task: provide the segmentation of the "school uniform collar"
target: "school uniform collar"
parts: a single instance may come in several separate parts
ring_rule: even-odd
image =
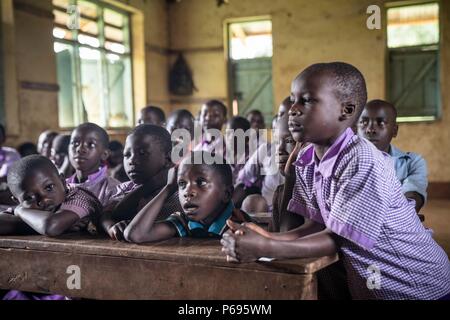
[[[410,158],[409,154],[404,152],[397,148],[393,145],[391,143],[388,153],[391,157],[400,159],[401,158]]]
[[[234,208],[234,205],[232,201],[230,201],[223,213],[210,225],[207,231],[208,233],[213,234],[220,236],[222,235],[225,230],[227,226],[226,221],[232,216]],[[201,229],[206,231],[204,225],[200,223],[195,221],[189,220],[188,224],[188,228],[191,230],[197,229]]]
[[[88,176],[88,179],[83,183],[96,183],[100,180],[106,177],[107,177],[107,167],[105,166],[101,166],[98,171]],[[77,177],[76,172],[72,177],[68,178],[68,183],[80,183],[78,182],[77,181]]]
[[[314,144],[306,147],[305,151],[301,153],[294,165],[301,167],[305,167],[316,163],[316,169],[322,176],[326,178],[331,176],[335,163],[339,155],[346,146],[351,138],[355,135],[351,128],[347,128],[336,140],[333,144],[327,151],[321,160],[319,161],[315,154]]]

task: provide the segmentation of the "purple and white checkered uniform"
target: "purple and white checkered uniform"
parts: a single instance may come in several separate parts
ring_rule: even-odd
[[[275,157],[272,157],[273,147],[269,142],[260,146],[256,152],[252,154],[248,161],[238,173],[235,184],[237,185],[242,184],[248,188],[253,187],[257,187],[261,189],[261,193],[267,202],[271,212],[274,194],[278,186],[284,183],[284,178],[279,171],[277,165],[276,168],[277,169],[274,173],[270,168],[273,164]]]
[[[116,186],[120,184],[120,182],[113,178],[108,176],[108,171],[106,166],[102,166],[96,173],[91,174],[85,182],[81,183],[78,182],[76,174],[66,180],[69,186],[81,187],[93,193],[99,200],[104,207],[109,203],[110,199],[116,191]]]
[[[96,196],[90,192],[82,188],[70,186],[69,185],[68,190],[66,197],[64,201],[60,206],[60,210],[65,210],[73,212],[79,216],[81,220],[86,217],[91,217],[93,218],[100,215],[102,208],[100,203]]]
[[[403,194],[400,183],[397,179],[392,160],[388,155],[377,150],[372,143],[353,134],[348,128],[336,141],[319,162],[315,154],[313,145],[302,150],[296,162],[296,182],[288,210],[302,215],[324,225],[338,236],[341,254],[347,273],[350,291],[354,299],[438,299],[450,293],[450,263],[446,254],[433,239],[431,231],[424,228],[414,209],[414,201],[408,201]]]

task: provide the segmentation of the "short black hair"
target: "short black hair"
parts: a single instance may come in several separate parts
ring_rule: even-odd
[[[21,144],[17,149],[22,158],[30,155],[38,154],[36,144],[35,144],[31,142],[25,142]]]
[[[165,123],[166,121],[166,117],[164,111],[159,107],[151,105],[145,107],[140,111],[142,112],[147,113],[154,113],[158,118],[160,122]]]
[[[108,149],[109,145],[109,136],[105,129],[104,129],[96,124],[88,122],[80,125],[74,130],[85,130],[94,131],[98,133],[100,138],[100,143],[103,145],[105,149]]]
[[[356,118],[359,118],[367,101],[367,89],[365,80],[363,75],[357,68],[350,64],[342,62],[331,62],[329,63],[322,63],[314,64],[308,67],[295,78],[297,79],[306,74],[319,73],[325,73],[331,76],[333,84],[335,87],[335,96],[342,102],[354,102],[356,109]]]
[[[222,111],[223,114],[225,118],[228,116],[228,110],[224,103],[218,100],[210,100],[208,101],[204,104],[208,107],[218,106]]]
[[[113,151],[112,152],[116,151],[123,150],[124,147],[122,143],[116,140],[114,140],[109,143],[109,150]]]
[[[197,159],[202,159],[202,163],[198,165],[206,166],[219,174],[223,183],[227,187],[233,186],[233,179],[231,167],[222,156],[219,160],[219,163],[214,162],[213,164],[204,163],[204,159],[207,158],[213,159],[218,157],[218,155],[213,156],[211,153],[204,151],[192,151],[184,160],[190,160],[190,164],[196,164],[195,161]]]
[[[250,111],[246,114],[246,117],[249,117],[251,115],[256,115],[262,117],[264,120],[264,116],[261,111],[254,109]]]
[[[192,120],[193,121],[195,120],[194,117],[191,112],[185,109],[179,109],[174,111],[170,114],[169,118],[174,118],[176,117],[181,119],[182,118],[188,118]]]
[[[168,131],[164,128],[159,126],[148,124],[141,124],[134,128],[129,134],[130,135],[143,136],[147,135],[152,137],[155,141],[161,145],[162,151],[166,154],[171,154],[172,150],[172,145],[171,136]]]
[[[228,122],[229,126],[234,130],[241,129],[245,132],[251,128],[251,124],[250,123],[246,118],[239,116],[233,116]]]
[[[58,142],[57,149],[55,149],[56,153],[59,153],[68,154],[71,137],[70,135],[66,135],[60,134],[54,138],[53,145],[55,145],[57,141]]]
[[[39,155],[32,155],[21,159],[17,161],[9,168],[7,176],[7,180],[8,186],[11,191],[13,195],[17,195],[20,189],[19,189],[25,178],[33,174],[35,170],[44,169],[48,169],[52,171],[57,175],[60,175],[56,167],[51,160],[46,157]]]
[[[391,109],[394,114],[394,120],[396,120],[397,116],[398,116],[396,107],[391,103],[387,101],[379,99],[375,99],[368,102],[367,102],[366,106],[372,105],[378,107],[386,107],[390,109]]]

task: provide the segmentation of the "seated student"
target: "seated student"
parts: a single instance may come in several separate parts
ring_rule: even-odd
[[[27,156],[32,155],[39,154],[37,150],[37,145],[31,142],[25,142],[18,146],[17,150],[22,158]]]
[[[54,163],[58,170],[65,178],[69,178],[75,173],[75,169],[73,167],[70,162],[69,155],[69,147],[71,138],[70,135],[62,135],[62,134],[55,137],[52,144],[50,155],[50,160]]]
[[[215,154],[216,152],[220,155],[224,155],[225,151],[225,148],[223,136],[220,133],[220,137],[216,137],[210,132],[207,130],[216,130],[221,132],[223,127],[226,122],[228,112],[226,107],[221,101],[215,100],[210,100],[203,105],[200,112],[200,124],[202,128],[203,132],[202,140],[199,144],[195,146],[194,151],[204,151],[209,152]]]
[[[184,129],[188,131],[191,135],[193,141],[194,137],[194,133],[195,121],[193,115],[188,110],[184,109],[179,109],[170,114],[169,119],[168,117],[166,128],[171,135],[175,130],[180,129]]]
[[[182,149],[177,156],[182,159],[184,155],[189,154],[192,150],[195,138],[194,136],[195,122],[193,115],[189,111],[184,109],[180,109],[175,111],[170,115],[168,119],[166,128],[172,136],[173,143],[173,147],[180,146]],[[187,131],[190,137],[188,141],[184,142],[184,136],[174,136],[174,132],[179,129],[183,129]],[[177,164],[181,162],[173,157],[172,156],[172,160]]]
[[[311,65],[294,79],[292,86],[292,107],[289,113],[289,128],[296,142],[312,144],[300,151],[298,144],[291,155],[286,174],[296,176],[296,181],[288,209],[307,218],[307,223],[286,233],[269,233],[251,224],[239,225],[229,221],[230,231],[224,234],[222,241],[223,249],[229,260],[242,262],[253,261],[263,256],[282,259],[318,257],[339,253],[347,272],[349,290],[353,299],[433,299],[450,298],[450,263],[447,256],[440,246],[433,240],[431,232],[424,227],[417,217],[413,205],[404,197],[390,157],[380,151],[370,142],[355,135],[350,128],[359,118],[367,99],[367,94],[364,76],[354,67],[346,63],[335,62]]]
[[[144,107],[141,111],[140,117],[138,120],[138,125],[147,124],[155,125],[158,126],[165,127],[166,121],[165,113],[164,112],[161,108],[154,106],[146,106],[148,107]]]
[[[250,221],[249,217],[244,213],[234,208],[231,198],[233,191],[231,167],[227,163],[206,165],[203,161],[208,155],[211,159],[212,155],[205,152],[193,152],[181,162],[178,168],[178,173],[173,169],[166,185],[158,195],[142,209],[130,223],[125,231],[125,239],[130,242],[141,243],[159,241],[175,237],[184,237],[219,238],[227,228],[226,224],[227,218],[239,222]],[[158,222],[157,218],[165,201],[177,188],[182,210],[171,215],[167,220]],[[199,158],[201,164],[195,164]]]
[[[235,116],[230,119],[227,123],[225,143],[227,147],[233,146],[232,150],[228,149],[226,153],[229,164],[230,163],[232,170],[233,181],[233,185],[236,183],[239,173],[243,168],[248,160],[250,156],[249,138],[244,137],[244,141],[239,141],[239,132],[235,135],[235,131],[242,130],[243,134],[248,133],[250,129],[250,122],[243,117]],[[242,151],[238,149],[243,148]]]
[[[11,193],[7,185],[6,177],[10,167],[17,161],[21,158],[19,153],[15,149],[8,147],[3,146],[6,140],[6,134],[5,127],[0,124],[0,210],[6,209],[10,206],[15,204],[11,199]]]
[[[69,151],[69,157],[71,165],[75,168],[75,174],[71,177],[67,179],[68,185],[82,187],[90,191],[99,199],[103,206],[105,206],[114,192],[116,186],[120,183],[116,180],[108,176],[107,168],[104,164],[109,155],[109,137],[106,131],[97,125],[92,123],[85,123],[80,125],[72,132],[71,137]]]
[[[427,194],[426,191],[428,183],[427,176],[427,167],[426,162],[423,157],[418,154],[410,152],[403,152],[391,144],[392,139],[396,137],[398,133],[398,126],[396,122],[397,114],[395,106],[388,102],[381,100],[373,100],[367,103],[359,120],[358,127],[358,134],[370,141],[376,146],[378,150],[386,152],[393,158],[395,171],[398,178],[402,186],[402,190],[406,198],[414,200],[417,214],[425,203]]]
[[[268,142],[266,140],[263,134],[261,136],[259,130],[263,130],[266,129],[265,120],[263,114],[258,110],[251,110],[251,111],[247,113],[246,117],[247,119],[250,123],[252,129],[256,130],[257,134],[257,139],[252,140],[251,142],[253,145],[253,149],[251,150],[257,150],[261,144],[262,146]]]
[[[122,144],[118,141],[114,140],[109,143],[109,147],[110,153],[108,158],[106,162],[108,169],[108,175],[122,183],[129,181],[129,179],[125,171],[123,164],[123,152],[124,148]]]
[[[102,216],[101,223],[105,231],[112,239],[119,240],[123,240],[123,233],[128,221],[132,219],[146,204],[156,196],[167,183],[167,177],[169,169],[173,166],[171,159],[172,144],[170,135],[167,130],[161,127],[152,125],[140,125],[131,131],[126,140],[124,152],[124,167],[127,174],[131,181],[118,185],[108,204],[106,205]],[[160,213],[159,219],[165,219],[171,214],[180,210],[181,207],[178,200],[178,195],[176,191],[165,203]]]
[[[272,170],[271,167],[275,165],[274,157],[271,153],[275,150],[275,146],[270,143],[266,143],[258,148],[257,152],[251,155],[244,168],[240,171],[236,182],[236,186],[233,199],[238,208],[242,202],[249,194],[260,193],[264,199],[263,201],[268,205],[270,213],[272,210],[272,204],[274,193],[278,186],[284,183],[284,177],[276,170]],[[278,114],[286,114],[286,110],[289,110],[290,106],[290,100],[289,97],[283,100],[279,107]],[[276,132],[277,126],[277,122],[276,120],[273,128]]]
[[[83,218],[95,223],[101,211],[101,206],[97,198],[87,190],[68,186],[54,165],[48,158],[38,155],[32,155],[20,160],[13,165],[8,173],[8,185],[15,199],[20,204],[9,212],[0,213],[0,235],[16,235],[39,234],[54,237],[70,231],[79,231],[80,225],[87,227],[88,223],[80,223]]]
[[[46,157],[50,157],[50,154],[53,140],[58,134],[57,132],[49,130],[45,130],[47,131],[42,132],[39,137],[38,140],[37,149],[38,153]]]
[[[101,205],[96,197],[88,191],[80,188],[68,187],[63,177],[59,173],[54,164],[46,157],[39,155],[31,155],[20,160],[13,165],[8,173],[8,185],[15,199],[20,205],[0,214],[0,235],[30,235],[39,234],[51,237],[55,237],[68,232],[95,231],[101,211]],[[71,298],[58,295],[28,294],[21,291],[11,290],[1,299],[6,300],[67,300]]]
[[[294,179],[285,179],[285,183],[278,186],[274,193],[273,202],[271,232],[285,232],[296,228],[304,223],[304,219],[302,216],[287,210],[288,201],[292,198],[292,193],[294,185]],[[286,165],[290,155],[294,150],[296,143],[289,129],[289,117],[287,113],[283,113],[283,115],[278,118],[277,127],[277,134],[276,138],[277,148],[276,160],[279,168],[279,172],[284,178]]]

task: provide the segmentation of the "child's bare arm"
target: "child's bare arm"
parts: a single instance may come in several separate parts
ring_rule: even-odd
[[[247,262],[254,261],[261,257],[269,257],[278,259],[303,258],[317,257],[331,255],[337,252],[337,246],[335,242],[335,235],[327,229],[292,241],[283,241],[271,239],[262,236],[252,230],[245,227],[234,233],[229,230],[223,237],[221,241],[223,246],[222,251],[226,254],[230,261],[243,262]]]
[[[66,231],[72,226],[80,219],[78,215],[71,211],[64,210],[53,213],[51,212],[33,209],[26,209],[20,206],[15,209],[15,214],[29,226],[39,234],[48,236],[53,237],[60,235]]]
[[[424,204],[424,200],[423,196],[419,194],[420,193],[413,191],[409,191],[411,192],[406,192],[405,195],[406,198],[411,199],[415,201],[415,209],[418,214],[421,208],[422,208]]]
[[[135,217],[129,224],[125,230],[124,234],[125,240],[135,243],[141,243],[159,241],[174,237],[176,234],[176,228],[169,222],[155,222],[156,219],[161,211],[165,201],[174,191],[176,187],[176,175],[175,168],[170,170],[168,183],[157,196],[150,201]]]
[[[126,228],[124,234],[126,240],[130,242],[137,243],[153,242],[170,238],[176,236],[176,229],[169,223],[165,222],[155,223],[155,221],[171,191],[169,187],[166,187],[139,212]]]
[[[35,231],[26,224],[23,220],[16,216],[12,214],[4,213],[0,213],[0,235],[26,235],[35,234]]]
[[[275,240],[284,241],[291,241],[315,233],[319,232],[325,229],[325,226],[315,222],[309,219],[305,219],[304,224],[292,230],[285,232],[278,232],[280,233],[273,232],[269,232],[253,223],[244,223],[243,225],[247,228],[252,230],[267,238]],[[241,228],[242,225],[236,223],[232,221],[226,221],[231,230],[234,232]]]

